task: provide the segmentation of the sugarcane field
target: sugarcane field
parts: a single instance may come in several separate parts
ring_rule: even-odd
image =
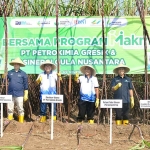
[[[0,0],[0,150],[146,150],[150,149],[150,62],[150,0]]]

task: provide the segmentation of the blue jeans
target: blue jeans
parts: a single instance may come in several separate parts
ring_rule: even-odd
[[[47,108],[47,104],[49,107],[50,113],[51,111],[51,103],[42,103],[42,101],[40,101],[40,116],[46,116]],[[56,116],[56,103],[54,103],[54,107],[53,116]]]

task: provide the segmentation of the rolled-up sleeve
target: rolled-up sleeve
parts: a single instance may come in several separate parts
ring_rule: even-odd
[[[129,90],[133,89],[132,82],[130,78],[129,86]]]
[[[116,82],[115,84],[115,78],[113,78],[110,85],[111,87],[111,88],[115,86]]]
[[[26,73],[24,73],[23,78],[24,90],[28,90],[28,77]]]

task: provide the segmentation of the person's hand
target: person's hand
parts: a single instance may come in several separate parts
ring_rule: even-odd
[[[41,75],[37,78],[36,82],[37,84],[41,83],[42,79]]]
[[[61,73],[57,73],[58,76],[60,81],[62,81]]]
[[[130,102],[131,110],[134,106],[134,97],[130,97]]]
[[[95,105],[96,108],[100,107],[99,106],[99,100],[100,99],[96,98]]]
[[[118,90],[118,87],[119,89],[122,85],[123,84],[119,83],[115,86],[114,85],[114,90]]]
[[[28,99],[28,90],[25,90],[24,93],[24,97],[23,98],[25,103]]]
[[[77,82],[79,78],[79,74],[77,73],[76,72],[74,80]]]
[[[2,74],[2,79],[5,79],[7,75],[7,73],[3,73],[5,74]]]

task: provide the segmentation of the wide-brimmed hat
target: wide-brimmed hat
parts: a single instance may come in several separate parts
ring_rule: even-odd
[[[80,67],[80,71],[84,74],[85,74],[85,68],[88,67],[92,69],[92,75],[95,76],[96,75],[96,71],[95,70],[92,66],[88,65],[85,65]]]
[[[13,60],[9,63],[11,66],[14,66],[14,64],[19,64],[21,66],[19,67],[24,67],[25,65],[19,57]]]
[[[56,69],[56,65],[51,62],[49,61],[51,60],[47,60],[41,64],[40,67],[41,70],[44,70],[44,65],[48,64],[52,66],[52,70],[55,70]]]
[[[114,68],[113,73],[118,74],[118,68],[124,68],[126,74],[127,73],[130,71],[130,68],[125,65],[121,64],[118,65],[118,66]]]

